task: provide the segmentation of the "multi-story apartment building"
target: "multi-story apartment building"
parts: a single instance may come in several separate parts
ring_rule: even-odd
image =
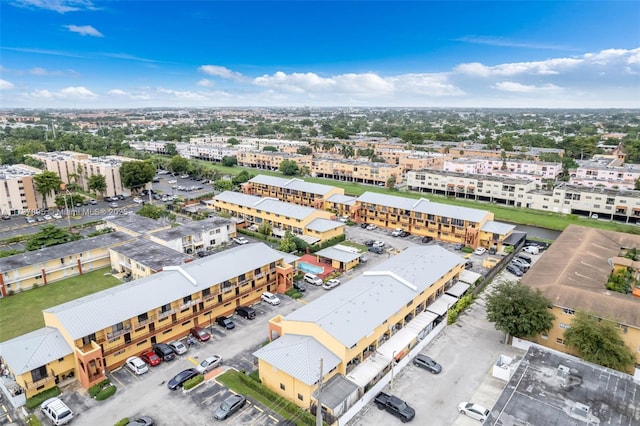
[[[264,291],[283,292],[292,286],[293,266],[283,261],[283,254],[261,243],[244,245],[177,267],[167,267],[161,272],[42,311],[46,328],[0,343],[0,354],[10,375],[28,398],[53,386],[62,376],[69,377],[70,373],[86,389],[106,379],[107,373],[123,364],[128,357],[139,354],[158,342],[167,342],[187,335],[193,326],[210,326],[216,317],[233,313],[236,307],[256,303]],[[53,339],[55,346],[46,346],[48,351],[42,353],[42,346],[36,345],[45,339]]]
[[[5,296],[10,292],[18,292],[31,289],[35,285],[46,285],[67,278],[105,267],[110,265],[109,249],[131,240],[132,236],[119,232],[114,232],[81,240],[17,254],[0,259],[0,295]]]
[[[443,293],[453,285],[464,268],[464,259],[438,246],[411,247],[336,288],[327,294],[285,316],[278,316],[269,321],[269,337],[274,340],[254,353],[258,360],[260,378],[263,384],[276,393],[303,408],[310,409],[317,401],[317,391],[320,380],[324,383],[322,391],[332,395],[330,388],[333,382],[339,379],[349,390],[346,395],[341,391],[332,397],[333,405],[326,398],[322,398],[323,407],[337,417],[353,402],[351,388],[356,392],[355,401],[382,375],[388,371],[392,362],[403,358],[416,343],[434,328],[458,299]],[[322,359],[322,378],[319,372]]]
[[[617,166],[611,166],[609,160],[606,159],[601,161],[582,161],[576,171],[571,173],[570,182],[572,184],[593,187],[603,187],[611,189],[634,190],[636,186],[636,182],[640,179],[640,165],[628,164]]]
[[[375,152],[376,156],[384,159],[386,163],[396,165],[401,165],[404,173],[408,170],[431,169],[441,169],[444,161],[449,156],[445,154],[403,149],[398,149],[382,148],[376,147]]]
[[[313,160],[313,164],[311,168],[311,175],[315,177],[328,178],[343,181],[371,184],[382,186],[386,186],[389,180],[393,178],[396,183],[401,183],[403,179],[402,167],[398,165],[383,163],[336,158],[320,158]]]
[[[288,203],[272,198],[265,198],[230,191],[226,191],[216,196],[206,204],[219,212],[223,212],[237,218],[243,219],[247,226],[254,225],[259,226],[263,223],[267,223],[272,227],[274,235],[281,237],[288,231],[310,244],[325,241],[344,234],[344,223],[334,220],[335,215],[330,212],[300,205]]]
[[[357,210],[356,217],[357,221],[376,225],[387,229],[401,228],[415,235],[431,237],[438,240],[456,243],[463,243],[472,247],[495,248],[500,251],[505,241],[511,234],[515,226],[493,221],[493,213],[482,210],[437,203],[424,199],[416,199],[366,192],[356,199]]]
[[[171,222],[167,221],[156,220],[135,214],[127,214],[129,215],[109,216],[104,218],[104,224],[96,226],[97,229],[101,229],[110,228],[117,232],[125,233],[133,237],[137,237],[149,234],[150,233],[171,228]]]
[[[42,195],[37,192],[36,186],[33,180],[33,176],[42,172],[42,170],[21,164],[15,165],[4,165],[0,166],[0,215],[7,215],[12,216],[26,214],[44,207],[42,203]],[[49,202],[53,201],[52,197],[49,197]]]
[[[223,218],[215,217],[199,221],[195,221],[149,234],[148,238],[152,241],[167,247],[181,253],[195,254],[201,251],[208,251],[225,243],[229,243],[230,238],[236,236],[236,225],[234,221]]]
[[[102,175],[105,177],[106,189],[103,195],[110,196],[122,194],[126,192],[126,190],[122,183],[120,175],[120,166],[125,162],[138,161],[130,158],[117,156],[93,157],[87,154],[69,151],[61,152],[42,152],[35,154],[31,154],[31,157],[44,163],[46,169],[55,173],[59,176],[63,183],[69,184],[74,183],[78,184],[83,190],[88,191],[88,185],[90,177],[96,175]]]
[[[312,160],[312,155],[304,155],[281,152],[261,151],[253,151],[242,151],[238,152],[237,157],[238,165],[248,167],[272,170],[278,170],[283,160],[293,161],[297,164],[299,168],[305,167],[311,170]]]
[[[507,178],[477,174],[471,174],[431,170],[421,170],[407,172],[407,185],[410,190],[469,199],[474,200],[492,202],[520,207],[524,207],[527,193],[536,189],[538,184],[530,180]]]
[[[344,195],[344,190],[333,186],[308,182],[295,178],[288,179],[263,175],[258,175],[242,185],[242,193],[264,197],[271,197],[276,198],[282,201],[314,208],[319,209],[325,209],[327,201],[332,195]]]
[[[486,158],[470,158],[464,157],[445,161],[441,170],[448,172],[465,173],[472,174],[487,175],[510,178],[531,180],[541,184],[543,180],[554,180],[563,173],[562,163],[542,162],[535,162],[526,160],[508,159],[501,160]]]
[[[576,311],[583,310],[597,317],[617,324],[621,331],[620,335],[626,344],[635,353],[637,366],[636,371],[640,375],[640,312],[640,294],[638,270],[640,263],[626,257],[630,251],[640,248],[640,236],[631,234],[570,225],[554,242],[541,258],[532,267],[521,280],[521,284],[541,291],[551,302],[553,306],[551,310],[556,318],[552,329],[547,333],[536,337],[535,341],[540,344],[562,352],[575,354],[574,350],[566,346],[563,339],[565,330],[570,327]],[[623,294],[606,288],[612,273],[628,270],[633,292]]]
[[[146,239],[137,239],[118,246],[110,248],[110,260],[112,271],[115,271],[115,276],[126,281],[134,280],[148,276],[161,271],[168,266],[178,266],[193,261],[194,257],[165,246]]]
[[[550,155],[558,155],[561,159],[564,155],[563,149],[522,146],[513,146],[513,151],[503,151],[499,148],[493,149],[488,149],[487,145],[464,142],[451,143],[441,142],[434,142],[427,146],[440,152],[449,154],[456,157],[461,157],[466,156],[502,159],[503,155],[507,158],[524,158],[535,161],[540,161],[542,157]]]

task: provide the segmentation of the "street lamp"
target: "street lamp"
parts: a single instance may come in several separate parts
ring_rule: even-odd
[[[391,375],[390,386],[390,390],[393,390],[394,374],[394,368],[396,351],[393,351],[392,355],[391,366]]]

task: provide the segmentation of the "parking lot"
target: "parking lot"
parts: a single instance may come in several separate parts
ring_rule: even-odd
[[[182,196],[186,198],[197,198],[205,194],[209,194],[213,192],[213,186],[211,182],[199,180],[199,181],[194,178],[185,178],[178,176],[174,176],[170,174],[162,174],[157,176],[158,182],[153,182],[153,189],[161,195],[164,194]]]

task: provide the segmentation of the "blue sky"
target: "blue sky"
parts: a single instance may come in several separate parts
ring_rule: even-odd
[[[62,108],[267,106],[514,107],[603,107],[640,108],[640,1],[540,1],[536,2],[432,1],[411,2],[325,1],[186,1],[0,0],[0,107]]]

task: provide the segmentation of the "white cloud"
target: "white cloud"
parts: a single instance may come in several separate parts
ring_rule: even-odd
[[[486,66],[480,63],[467,63],[461,64],[454,68],[454,72],[482,77],[497,76],[512,76],[521,74],[544,75],[555,75],[577,66],[582,63],[582,60],[571,58],[556,58],[543,61],[510,63],[493,66]]]
[[[562,45],[517,41],[500,37],[484,36],[465,36],[454,40],[467,43],[503,47],[526,48],[532,49],[561,50],[574,50]]]
[[[74,32],[79,34],[83,36],[104,37],[105,36],[92,26],[88,25],[81,26],[73,25],[65,25],[64,27],[68,29],[70,32]]]
[[[30,8],[42,9],[54,11],[63,14],[69,12],[84,10],[98,10],[91,1],[87,0],[15,0],[12,5],[16,6]]]
[[[211,87],[215,85],[216,84],[212,81],[208,79],[202,79],[195,83],[199,86],[206,87]]]
[[[130,100],[147,100],[152,98],[149,94],[139,91],[135,93],[128,92],[121,89],[112,89],[108,91],[107,90],[107,94],[111,96],[129,99]]]
[[[0,90],[9,90],[14,88],[15,86],[14,84],[6,80],[2,79],[0,79]]]
[[[199,71],[205,74],[213,76],[220,77],[226,79],[231,79],[240,80],[245,78],[241,73],[235,72],[223,66],[211,65],[203,65],[198,68]]]
[[[55,99],[64,100],[75,100],[79,101],[84,100],[91,100],[98,97],[96,94],[84,87],[80,86],[76,87],[69,87],[56,91],[52,91],[45,89],[40,89],[32,91],[28,95],[33,98]]]
[[[59,70],[48,70],[44,68],[40,67],[34,67],[36,68],[29,69],[28,72],[29,74],[39,76],[60,76],[64,74],[64,72]]]
[[[159,88],[158,92],[163,94],[167,94],[173,97],[185,100],[194,100],[198,101],[203,100],[208,98],[200,93],[189,91],[181,91],[169,89]]]
[[[556,92],[562,90],[562,88],[553,84],[545,84],[540,86],[523,84],[517,82],[506,81],[502,82],[498,82],[491,87],[501,91],[521,93],[551,92]]]

